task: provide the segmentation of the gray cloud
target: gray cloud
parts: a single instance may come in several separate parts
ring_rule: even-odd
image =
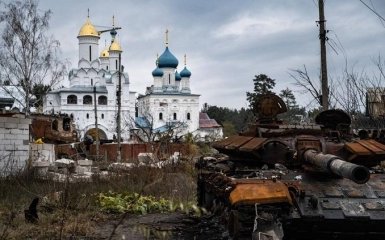
[[[318,17],[318,9],[314,1],[304,0],[291,1],[283,0],[270,1],[266,0],[218,1],[196,0],[192,1],[170,0],[159,1],[123,0],[110,1],[96,0],[79,1],[71,0],[64,1],[40,0],[41,9],[51,9],[53,13],[51,24],[51,30],[55,37],[60,40],[64,56],[72,62],[72,66],[76,66],[78,53],[76,36],[86,17],[88,7],[90,9],[91,21],[96,25],[111,26],[112,15],[115,15],[117,24],[123,28],[118,34],[124,51],[123,56],[123,63],[130,76],[131,90],[143,93],[146,87],[152,83],[151,71],[154,70],[156,54],[164,51],[164,32],[167,27],[170,31],[170,49],[179,60],[179,71],[183,65],[183,56],[186,52],[188,58],[188,67],[192,72],[191,84],[193,92],[201,94],[201,103],[237,108],[247,106],[245,91],[251,91],[253,87],[252,82],[254,75],[264,73],[277,80],[277,91],[286,87],[296,89],[293,85],[288,73],[289,69],[299,68],[305,64],[313,78],[317,78],[319,71],[319,54],[318,29],[315,22]],[[325,0],[325,11],[330,39],[338,44],[341,42],[349,62],[358,66],[370,68],[373,58],[384,52],[383,41],[385,34],[385,28],[374,14],[357,0],[353,1],[349,0],[331,1]],[[344,63],[343,50],[338,48],[338,55],[328,46],[329,75],[336,76],[341,73]],[[385,2],[380,0],[372,0],[374,6],[379,13],[385,16]],[[296,93],[297,98],[302,105],[309,103],[309,96]],[[105,41],[110,36],[102,36],[101,47]]]

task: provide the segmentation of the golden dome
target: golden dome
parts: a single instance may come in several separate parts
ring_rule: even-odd
[[[84,24],[81,28],[79,32],[78,37],[83,36],[92,36],[99,37],[99,33],[98,32],[94,26],[90,21],[88,17],[86,21]]]
[[[122,52],[122,50],[120,44],[119,45],[118,40],[117,42],[116,40],[112,42],[109,48],[109,51],[118,51]]]
[[[100,53],[100,57],[105,57],[105,58],[109,57],[109,55],[108,48],[106,48]]]

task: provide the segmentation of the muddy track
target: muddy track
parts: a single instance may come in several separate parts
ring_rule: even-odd
[[[123,215],[107,221],[99,223],[92,237],[94,239],[122,239],[138,240],[147,239],[201,239],[207,240],[228,239],[227,235],[224,228],[220,223],[218,217],[212,216],[195,217],[184,213],[157,213],[159,214],[135,215],[130,214],[123,216]]]

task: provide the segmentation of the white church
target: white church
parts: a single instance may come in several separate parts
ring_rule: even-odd
[[[152,129],[159,132],[164,131],[171,127],[175,126],[179,128],[178,135],[183,135],[189,132],[195,134],[199,128],[199,99],[200,95],[191,93],[190,82],[191,72],[187,69],[186,62],[186,54],[184,61],[184,67],[179,73],[177,69],[179,62],[177,58],[172,54],[168,46],[168,31],[166,31],[166,46],[164,51],[156,61],[156,68],[152,71],[153,81],[153,85],[148,87],[144,95],[139,95],[138,100],[138,112],[137,125],[143,123],[151,124]]]
[[[101,33],[109,31],[98,31],[88,17],[85,23],[80,29],[78,36],[79,58],[77,68],[73,69],[69,72],[69,87],[61,88],[50,92],[46,97],[44,101],[43,108],[44,113],[48,114],[53,113],[67,114],[72,117],[77,128],[80,132],[81,138],[95,130],[97,120],[100,139],[113,139],[117,134],[117,96],[119,76],[119,68],[120,64],[119,57],[123,51],[116,37],[117,33],[114,26],[110,31],[111,37],[111,43],[101,51],[99,49],[99,42]],[[120,72],[121,86],[121,125],[122,127],[121,136],[124,141],[128,140],[130,135],[127,122],[134,118],[135,114],[135,92],[129,92],[129,75],[125,72]]]

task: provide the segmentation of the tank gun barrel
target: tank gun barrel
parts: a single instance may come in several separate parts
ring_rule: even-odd
[[[359,184],[364,184],[369,180],[370,176],[370,172],[366,167],[348,162],[335,155],[329,154],[324,154],[314,150],[315,149],[309,149],[304,152],[304,158],[306,162],[318,167],[324,170],[335,174],[342,177],[347,178]]]

